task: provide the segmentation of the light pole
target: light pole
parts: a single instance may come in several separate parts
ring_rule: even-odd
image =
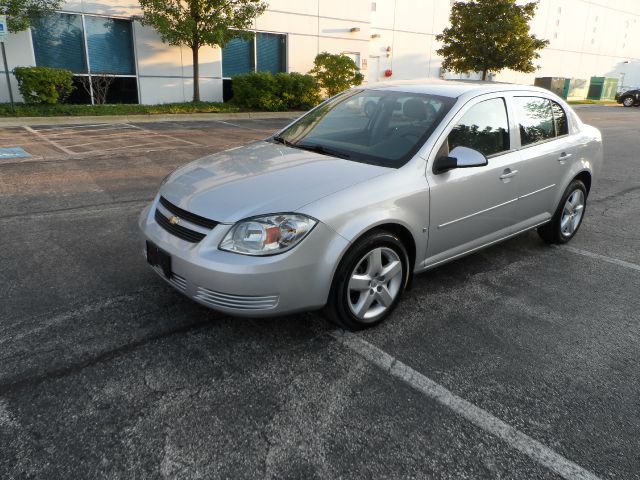
[[[5,43],[8,36],[7,20],[6,15],[0,15],[0,45],[2,53],[4,69],[6,77],[7,85],[11,106],[12,111],[15,111],[14,101],[13,96],[8,67],[5,47]]]

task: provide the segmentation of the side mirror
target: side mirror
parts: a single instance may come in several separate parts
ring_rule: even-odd
[[[487,158],[479,151],[467,147],[457,146],[449,154],[449,156],[443,156],[436,159],[434,165],[434,173],[439,174],[457,168],[464,168],[484,166],[488,164]]]

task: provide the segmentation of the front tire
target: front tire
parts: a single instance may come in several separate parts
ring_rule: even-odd
[[[635,100],[633,97],[625,97],[622,101],[622,105],[625,107],[630,107],[634,106]]]
[[[546,242],[552,244],[563,244],[569,242],[577,232],[583,220],[586,207],[587,191],[583,182],[579,180],[575,179],[569,185],[565,191],[551,221],[537,229],[539,236]]]
[[[377,325],[385,319],[397,305],[408,281],[409,275],[409,261],[405,247],[395,235],[384,231],[375,231],[362,238],[347,252],[336,271],[325,313],[332,322],[346,329],[359,330]]]

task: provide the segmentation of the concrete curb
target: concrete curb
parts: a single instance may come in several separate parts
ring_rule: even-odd
[[[621,106],[615,103],[604,103],[602,104],[568,104],[574,109],[590,108],[599,107],[617,107]]]
[[[225,121],[237,119],[293,119],[305,112],[291,111],[289,112],[249,112],[227,113],[203,113],[181,114],[151,114],[129,115],[119,116],[115,115],[95,116],[72,116],[50,117],[10,117],[0,118],[0,127],[8,127],[42,125],[75,125],[98,124],[129,123],[142,123],[176,121]]]

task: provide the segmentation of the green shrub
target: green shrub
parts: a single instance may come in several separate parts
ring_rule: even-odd
[[[246,108],[273,111],[281,111],[291,109],[308,109],[318,104],[321,100],[318,86],[312,76],[295,73],[279,73],[275,75],[269,72],[253,72],[233,77],[233,103]]]
[[[275,78],[279,88],[279,94],[286,104],[288,109],[300,109],[305,110],[313,107],[320,103],[321,99],[320,90],[318,84],[312,76],[298,73],[282,73],[275,74]]]
[[[18,83],[19,89],[26,103],[33,104],[55,104],[63,102],[75,88],[72,81],[72,72],[64,69],[44,67],[15,67],[14,74]]]
[[[325,92],[329,96],[333,96],[354,86],[360,85],[363,81],[364,77],[360,72],[355,62],[350,58],[344,55],[322,52],[315,57],[314,64],[314,68],[308,73],[314,76],[318,84]]]
[[[237,104],[247,108],[274,111],[286,110],[286,104],[279,94],[279,88],[275,78],[270,72],[253,72],[233,77],[233,100]]]

